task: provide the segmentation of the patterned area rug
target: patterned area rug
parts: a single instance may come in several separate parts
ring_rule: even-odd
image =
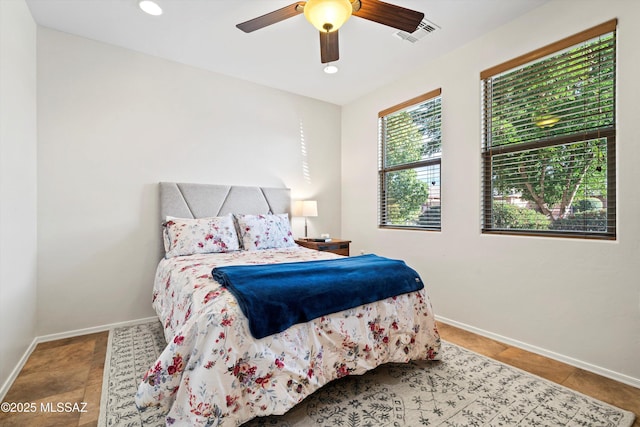
[[[284,415],[258,418],[244,424],[243,427],[275,426],[280,427],[321,426],[330,427],[507,426],[632,426],[634,414],[609,405],[558,385],[449,343],[443,342],[443,361],[384,365],[361,376],[349,376],[333,382],[315,393]],[[134,396],[140,379],[148,368],[153,364],[165,345],[160,323],[154,322],[146,324],[112,330],[109,339],[109,347],[105,368],[99,427],[118,426],[158,427],[165,425],[162,411],[138,413],[134,403]]]

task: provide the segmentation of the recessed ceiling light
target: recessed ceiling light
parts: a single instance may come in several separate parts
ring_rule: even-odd
[[[337,66],[331,64],[327,64],[324,68],[323,71],[327,74],[333,74],[337,73],[339,69],[338,68]]]
[[[148,14],[155,16],[160,16],[163,12],[161,8],[158,4],[153,1],[149,0],[141,0],[138,4],[141,9]]]

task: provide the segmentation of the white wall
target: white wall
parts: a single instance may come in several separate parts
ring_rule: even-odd
[[[36,159],[36,27],[24,0],[2,0],[0,4],[0,402],[8,386],[8,381],[36,335]]]
[[[151,316],[151,291],[155,269],[161,253],[157,187],[158,181],[170,181],[291,187],[294,198],[318,198],[320,216],[309,221],[310,233],[328,232],[336,235],[340,229],[340,107],[44,28],[38,28],[38,334],[43,335]],[[294,220],[294,233],[303,233],[303,223]]]
[[[480,332],[501,336],[511,341],[640,386],[640,282],[638,266],[640,261],[640,125],[638,118],[640,52],[637,43],[640,38],[640,2],[633,0],[555,0],[543,6],[410,74],[404,79],[377,91],[343,108],[342,153],[342,235],[353,240],[353,250],[371,252],[405,259],[423,275],[429,289],[438,315]],[[618,71],[618,182],[618,240],[608,241],[480,235],[480,71],[615,17],[619,18]],[[379,111],[438,87],[442,88],[443,109],[442,206],[442,232],[378,230],[376,221],[377,115]]]

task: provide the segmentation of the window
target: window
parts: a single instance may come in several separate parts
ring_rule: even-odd
[[[616,19],[487,70],[481,73],[483,97],[482,183],[482,227],[484,233],[502,233],[614,239],[616,235],[615,138]]]
[[[441,156],[441,90],[437,89],[379,113],[379,227],[440,230],[441,226],[440,202],[441,176],[440,172]]]

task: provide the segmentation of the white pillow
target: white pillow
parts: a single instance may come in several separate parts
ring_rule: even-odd
[[[167,217],[165,224],[165,257],[168,258],[193,254],[226,252],[240,250],[239,241],[233,220],[233,216],[230,214],[222,217],[213,217],[193,219]]]
[[[259,215],[253,215],[235,214],[238,225],[239,234],[245,250],[260,250],[264,249],[292,247],[296,246],[289,221],[288,214],[281,214],[275,215],[271,214]]]

